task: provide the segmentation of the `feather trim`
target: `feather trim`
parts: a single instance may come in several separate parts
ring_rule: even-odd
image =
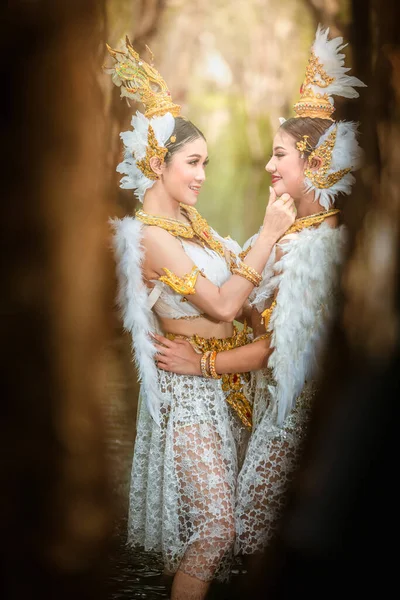
[[[354,122],[341,121],[333,124],[320,138],[316,147],[320,147],[327,139],[333,130],[337,128],[335,144],[332,153],[331,161],[327,175],[350,167],[352,171],[359,169],[362,163],[363,155],[363,151],[359,145],[357,140],[358,132],[358,124]],[[354,176],[349,172],[343,176],[340,180],[329,188],[325,189],[318,188],[305,176],[305,184],[306,192],[314,191],[315,195],[314,201],[318,201],[327,211],[334,204],[336,196],[341,193],[347,195],[351,193],[352,186],[355,182]]]
[[[149,334],[160,332],[154,315],[148,303],[148,289],[144,283],[141,269],[144,257],[144,250],[142,244],[142,233],[143,223],[131,217],[126,217],[122,219],[111,219],[110,223],[114,231],[113,240],[114,248],[117,264],[118,288],[117,303],[120,310],[124,329],[132,335],[132,348],[134,361],[138,371],[138,379],[141,384],[141,392],[145,400],[149,412],[153,419],[159,424],[159,412],[161,404],[161,395],[158,385],[158,374],[154,359],[156,350]]]
[[[159,146],[164,148],[166,143],[172,134],[175,126],[175,119],[171,113],[167,113],[160,117],[156,117],[150,120],[146,118],[143,114],[138,111],[132,117],[131,123],[133,130],[119,133],[124,145],[124,160],[117,167],[116,171],[125,175],[121,180],[120,187],[126,189],[133,189],[136,196],[142,203],[146,192],[154,185],[155,181],[147,178],[137,166],[137,160],[143,159],[146,155],[148,144],[148,131],[150,123],[153,130]]]
[[[362,81],[355,77],[346,74],[351,69],[345,67],[345,56],[341,51],[348,45],[343,43],[343,37],[337,37],[329,40],[329,28],[325,29],[319,24],[316,34],[314,43],[312,48],[316,57],[320,60],[327,74],[335,80],[332,83],[323,89],[323,93],[330,96],[335,95],[350,98],[355,98],[359,97],[359,93],[353,87],[368,87]],[[311,88],[315,94],[321,93],[321,87],[316,85],[310,85]],[[330,98],[331,103],[333,103],[332,99]]]
[[[312,379],[317,373],[318,359],[328,326],[335,310],[339,273],[344,257],[346,238],[344,226],[334,229],[323,223],[319,228],[304,230],[282,245],[283,256],[275,265],[276,274],[270,282],[271,295],[278,287],[277,303],[271,317],[268,330],[272,332],[271,345],[274,349],[268,365],[272,368],[276,386],[270,388],[272,408],[272,413],[278,425],[282,424],[292,409],[307,380]]]

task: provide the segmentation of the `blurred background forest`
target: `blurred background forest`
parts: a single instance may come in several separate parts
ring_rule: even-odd
[[[368,392],[368,379],[391,364],[398,379],[399,342],[400,170],[400,3],[396,0],[26,0],[9,0],[0,6],[3,93],[0,98],[2,188],[1,251],[2,314],[1,379],[4,391],[1,408],[0,497],[0,597],[6,600],[27,600],[38,595],[44,600],[98,599],[106,597],[105,575],[109,570],[110,541],[118,527],[123,532],[135,431],[138,386],[128,337],[123,331],[115,306],[115,269],[108,218],[134,213],[133,192],[119,189],[115,169],[121,157],[120,132],[129,129],[132,112],[140,107],[126,105],[102,68],[112,62],[105,49],[106,42],[117,49],[128,34],[134,47],[146,57],[146,43],[182,112],[202,129],[209,143],[210,164],[198,207],[216,229],[242,243],[260,227],[270,179],[264,170],[279,116],[289,117],[304,74],[309,49],[318,23],[331,28],[331,35],[344,35],[352,72],[369,86],[357,101],[338,105],[335,117],[360,120],[366,163],[357,178],[356,190],[342,212],[349,229],[350,249],[343,282],[343,299],[337,322],[340,335],[332,338],[330,393],[332,404],[341,397],[340,388],[357,372]],[[372,406],[386,408],[379,433],[372,428],[371,440],[398,423],[385,403],[395,398],[391,391]],[[390,512],[369,507],[377,526]],[[350,399],[368,400],[357,381]],[[393,477],[395,466],[383,484],[376,484],[380,492]],[[385,455],[395,459],[397,451]]]

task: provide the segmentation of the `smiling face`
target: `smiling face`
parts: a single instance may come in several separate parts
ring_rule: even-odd
[[[195,205],[202,185],[206,179],[205,170],[208,163],[207,145],[204,139],[200,137],[183,145],[182,148],[175,152],[169,162],[163,166],[162,175],[162,182],[165,190],[169,196],[178,202],[191,206]]]
[[[295,145],[296,141],[291,135],[280,129],[274,137],[273,146],[273,154],[265,168],[271,175],[271,184],[275,192],[278,197],[287,192],[295,200],[300,198],[304,192],[304,171],[306,163],[306,159],[302,159]]]

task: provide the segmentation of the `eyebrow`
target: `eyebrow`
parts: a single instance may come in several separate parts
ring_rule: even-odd
[[[276,146],[278,147],[274,147],[274,151],[275,151],[279,149],[285,150],[285,148],[280,146]]]
[[[201,155],[197,154],[193,154],[191,155],[190,155],[186,158],[192,158],[196,157],[197,158],[201,158]],[[208,155],[205,160],[209,160]]]

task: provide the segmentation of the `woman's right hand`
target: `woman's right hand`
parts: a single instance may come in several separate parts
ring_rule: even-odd
[[[262,228],[260,234],[264,235],[269,238],[274,240],[274,242],[278,241],[286,232],[293,223],[296,217],[296,210],[293,199],[289,194],[285,193],[278,199],[274,190],[271,186],[269,201],[266,210]]]
[[[201,354],[195,351],[192,345],[188,341],[177,338],[174,341],[157,334],[151,334],[156,343],[154,345],[157,351],[155,358],[156,364],[159,369],[183,375],[194,375],[201,376]]]

